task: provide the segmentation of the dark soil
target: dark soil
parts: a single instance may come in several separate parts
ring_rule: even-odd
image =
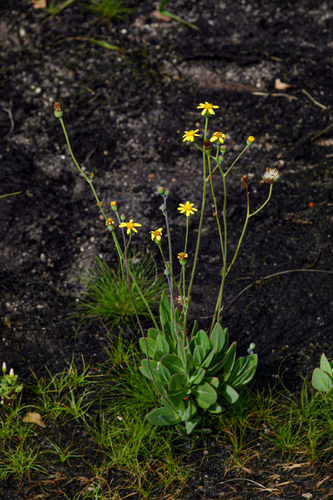
[[[148,231],[164,226],[157,186],[170,187],[169,207],[175,255],[182,250],[185,225],[176,207],[188,199],[199,208],[201,201],[201,154],[182,139],[183,131],[203,127],[197,104],[207,101],[220,106],[210,124],[211,133],[220,130],[227,134],[226,165],[243,149],[249,134],[256,137],[255,143],[228,177],[229,256],[233,256],[245,217],[246,199],[239,180],[247,171],[256,175],[251,187],[251,210],[255,210],[267,198],[268,186],[257,183],[267,167],[279,168],[280,176],[270,203],[250,222],[239,257],[227,281],[223,324],[229,328],[231,339],[237,341],[239,355],[245,355],[250,342],[256,342],[259,363],[252,388],[263,388],[275,382],[279,372],[288,390],[299,391],[303,378],[319,365],[321,352],[333,359],[333,331],[331,322],[333,306],[333,200],[332,41],[333,15],[326,1],[217,1],[171,0],[168,9],[201,28],[197,32],[174,21],[163,22],[153,18],[154,1],[133,2],[133,14],[123,23],[101,24],[77,2],[57,17],[47,19],[46,11],[34,9],[28,1],[2,1],[0,7],[0,160],[0,195],[20,191],[21,195],[0,199],[1,212],[0,243],[1,334],[0,361],[15,369],[23,383],[29,382],[32,370],[38,377],[62,371],[74,356],[79,366],[81,356],[94,367],[105,361],[106,329],[98,321],[79,325],[79,320],[70,316],[77,311],[74,296],[82,290],[77,278],[80,271],[94,264],[94,254],[105,256],[109,263],[116,262],[112,239],[99,215],[90,189],[72,164],[59,122],[53,115],[53,102],[60,101],[74,152],[87,172],[95,170],[95,189],[107,207],[114,198],[123,212],[143,225],[135,239],[139,245],[148,240]],[[300,499],[311,490],[314,499],[329,498],[330,479],[316,488],[319,480],[311,466],[299,479],[294,470],[280,476],[280,482],[290,482],[277,490],[257,492],[247,480],[221,484],[224,474],[223,455],[214,453],[210,460],[208,455],[181,498],[278,498]],[[210,325],[220,280],[221,259],[211,194],[209,194],[197,276],[192,296],[192,315],[204,328]],[[18,480],[0,484],[0,499],[32,499],[43,492],[46,498],[72,498],[80,486],[64,481],[60,489],[24,484],[20,491]],[[270,458],[269,468],[262,463],[247,478],[269,487],[278,456]],[[198,217],[190,217],[189,262],[194,255]],[[89,41],[96,38],[122,48],[122,52],[109,51]],[[217,174],[215,182],[218,205],[222,205],[222,184]],[[276,78],[292,86],[285,90],[274,89]],[[70,477],[83,473],[71,468]]]

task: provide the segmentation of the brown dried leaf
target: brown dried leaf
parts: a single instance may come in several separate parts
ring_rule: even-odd
[[[281,82],[281,80],[280,79],[276,79],[275,82],[275,89],[281,90],[285,90],[291,87],[292,87],[292,85]]]
[[[36,424],[41,427],[45,427],[45,425],[40,414],[38,413],[30,412],[29,411],[23,419],[23,422],[33,423]]]
[[[166,22],[170,22],[171,20],[172,19],[168,16],[162,14],[157,10],[156,10],[152,12],[153,17],[154,17],[159,20],[162,21]]]
[[[42,9],[47,7],[47,3],[46,0],[32,0],[33,6],[33,8],[38,9]]]

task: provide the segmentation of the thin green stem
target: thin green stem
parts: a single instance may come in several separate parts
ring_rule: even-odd
[[[206,170],[206,155],[203,151],[203,190],[201,210],[198,233],[196,248],[193,265],[191,275],[188,291],[188,298],[190,298],[191,291],[193,284],[196,268],[199,251],[200,245],[204,214],[206,198],[207,189]],[[206,140],[208,124],[208,117],[206,116],[204,136],[204,140]]]
[[[220,316],[221,306],[223,298],[224,286],[227,274],[226,270],[227,262],[227,230],[226,207],[227,194],[226,183],[226,176],[223,172],[220,164],[218,164],[222,178],[223,182],[224,195],[223,206],[223,212],[224,234],[224,245],[223,260],[222,279],[221,283],[218,297],[210,330],[210,335],[212,332],[215,324],[216,316],[218,321],[220,320]]]
[[[225,175],[225,176],[230,172],[233,167],[241,157],[251,145],[247,145],[244,149],[238,156],[226,172]]]
[[[223,239],[218,213],[217,203],[214,191],[212,175],[210,159],[209,155],[208,157],[208,161],[209,175],[211,191],[212,193],[215,210],[215,215],[217,223],[220,240],[222,255],[223,261],[224,259],[224,244]]]
[[[244,225],[243,230],[238,243],[234,256],[228,268],[227,273],[228,274],[232,267],[236,259],[241,245],[244,237],[249,219],[263,209],[265,206],[269,201],[271,197],[273,186],[273,184],[271,184],[269,194],[267,199],[260,208],[251,214],[249,212],[249,199],[248,188],[246,185],[247,203],[247,212],[246,219]]]

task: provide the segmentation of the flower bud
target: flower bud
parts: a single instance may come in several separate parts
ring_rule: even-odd
[[[163,195],[164,193],[164,188],[160,186],[159,186],[157,190],[159,194]]]
[[[7,370],[6,364],[7,363],[3,362],[2,369],[4,375],[5,375]]]
[[[112,210],[116,211],[118,210],[117,203],[116,201],[112,201],[111,204],[111,206]]]
[[[120,217],[123,222],[126,220],[126,216],[123,212]]]
[[[223,156],[225,154],[227,150],[227,146],[223,145],[220,147],[220,152]]]
[[[250,146],[252,145],[255,140],[256,139],[252,136],[249,136],[247,140],[247,145]]]
[[[10,370],[10,374],[9,374],[11,381],[14,377],[14,371],[12,367]]]
[[[250,346],[251,351],[253,351],[256,347],[257,346],[253,343],[251,343]]]
[[[165,275],[168,276],[170,275],[170,271],[167,269],[165,269],[164,272]]]
[[[56,118],[62,118],[63,114],[63,112],[61,106],[59,102],[56,102],[54,105],[54,114]]]
[[[164,191],[164,195],[167,196],[170,194],[170,190],[166,188]]]
[[[97,203],[97,207],[102,207],[104,203],[101,201]]]
[[[163,212],[166,210],[166,204],[164,203],[158,208]]]

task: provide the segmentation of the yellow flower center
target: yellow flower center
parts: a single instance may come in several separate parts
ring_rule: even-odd
[[[188,202],[186,202],[183,207],[183,210],[186,211],[192,210],[192,205]]]
[[[132,222],[128,222],[127,225],[128,230],[129,229],[133,229],[134,227],[134,223]]]

